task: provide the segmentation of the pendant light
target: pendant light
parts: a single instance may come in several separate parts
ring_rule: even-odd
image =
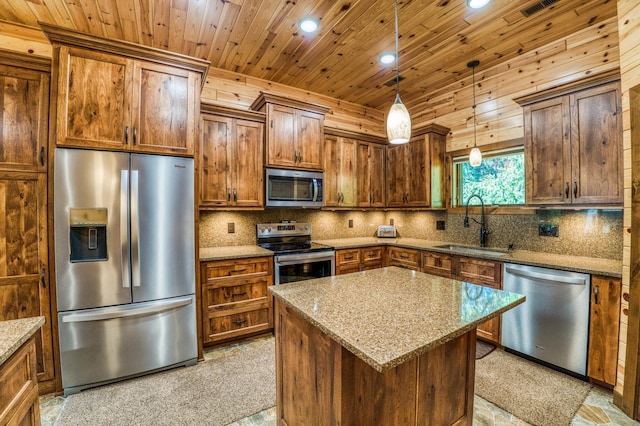
[[[396,98],[390,109],[387,119],[387,136],[391,144],[400,144],[407,143],[411,137],[411,121],[409,113],[407,109],[402,102],[399,95],[399,72],[398,23],[398,11],[397,0],[394,0],[395,23],[396,73]]]
[[[474,140],[474,146],[469,155],[469,162],[471,166],[476,167],[480,166],[482,159],[482,155],[480,150],[478,149],[476,141],[476,109],[475,86],[475,69],[479,64],[479,60],[473,60],[467,64],[467,67],[472,68],[472,76],[473,98],[473,118]]]

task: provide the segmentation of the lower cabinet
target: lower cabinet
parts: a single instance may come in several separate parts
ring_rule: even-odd
[[[273,329],[272,298],[268,291],[268,287],[273,285],[273,257],[264,257],[201,262],[202,296],[203,345],[213,344],[243,337]]]
[[[420,270],[420,251],[416,249],[389,246],[387,254],[387,266],[396,266],[408,269],[416,270]]]
[[[40,417],[38,391],[38,387],[36,375],[36,341],[34,336],[28,340],[6,361],[0,367],[0,412],[0,425],[40,425]]]
[[[592,275],[591,282],[591,296],[587,371],[587,376],[607,385],[614,386],[616,382],[616,373],[618,353],[618,339],[620,327],[621,283],[621,278],[604,277]]]
[[[369,247],[349,249],[344,249],[336,250],[335,254],[336,260],[336,275],[362,271],[379,268],[383,267],[383,246],[375,246],[373,247]]]

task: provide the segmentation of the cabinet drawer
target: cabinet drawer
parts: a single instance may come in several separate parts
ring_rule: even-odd
[[[389,266],[397,266],[417,270],[419,266],[419,254],[418,250],[408,249],[403,248],[391,247],[389,250]]]
[[[350,264],[338,266],[336,266],[336,275],[348,274],[349,273],[359,272],[361,269],[359,262],[358,264]]]
[[[262,276],[264,277],[241,278],[230,280],[226,280],[220,283],[203,285],[203,298],[204,304],[203,306],[205,310],[215,307],[222,309],[241,303],[267,300],[268,296],[268,286],[272,284],[271,277]]]
[[[382,247],[370,247],[361,249],[362,255],[362,261],[365,263],[377,263],[381,264],[383,258],[382,251],[383,253]]]
[[[204,267],[203,278],[205,283],[213,280],[235,276],[258,275],[267,275],[271,274],[273,259],[270,257],[257,258],[223,261],[207,262]]]
[[[450,255],[432,252],[422,252],[422,271],[429,274],[450,278],[453,276],[453,259]]]
[[[360,249],[346,249],[344,250],[340,250],[336,251],[336,264],[341,266],[349,264],[360,264]]]
[[[502,263],[478,259],[463,257],[459,257],[459,264],[458,279],[464,281],[476,284],[480,284],[490,286],[498,289],[502,288]]]
[[[272,327],[272,320],[273,316],[270,313],[269,302],[257,306],[253,305],[240,309],[232,309],[214,313],[209,313],[205,322],[204,339],[205,343],[215,342],[256,332],[267,330]]]

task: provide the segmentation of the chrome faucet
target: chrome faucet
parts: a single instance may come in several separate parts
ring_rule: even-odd
[[[472,218],[473,221],[480,224],[480,247],[486,247],[486,236],[490,233],[487,229],[485,225],[485,215],[484,204],[482,199],[478,194],[473,194],[467,199],[466,204],[466,208],[463,227],[468,228],[469,226],[469,218],[468,214],[469,210],[469,203],[472,198],[479,198],[481,205],[481,220],[479,223],[476,219]]]

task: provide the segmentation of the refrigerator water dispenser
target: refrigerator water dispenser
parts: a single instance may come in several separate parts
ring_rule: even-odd
[[[69,209],[70,257],[70,262],[81,262],[104,261],[108,260],[107,249],[107,209],[103,208],[81,209],[73,209]]]

